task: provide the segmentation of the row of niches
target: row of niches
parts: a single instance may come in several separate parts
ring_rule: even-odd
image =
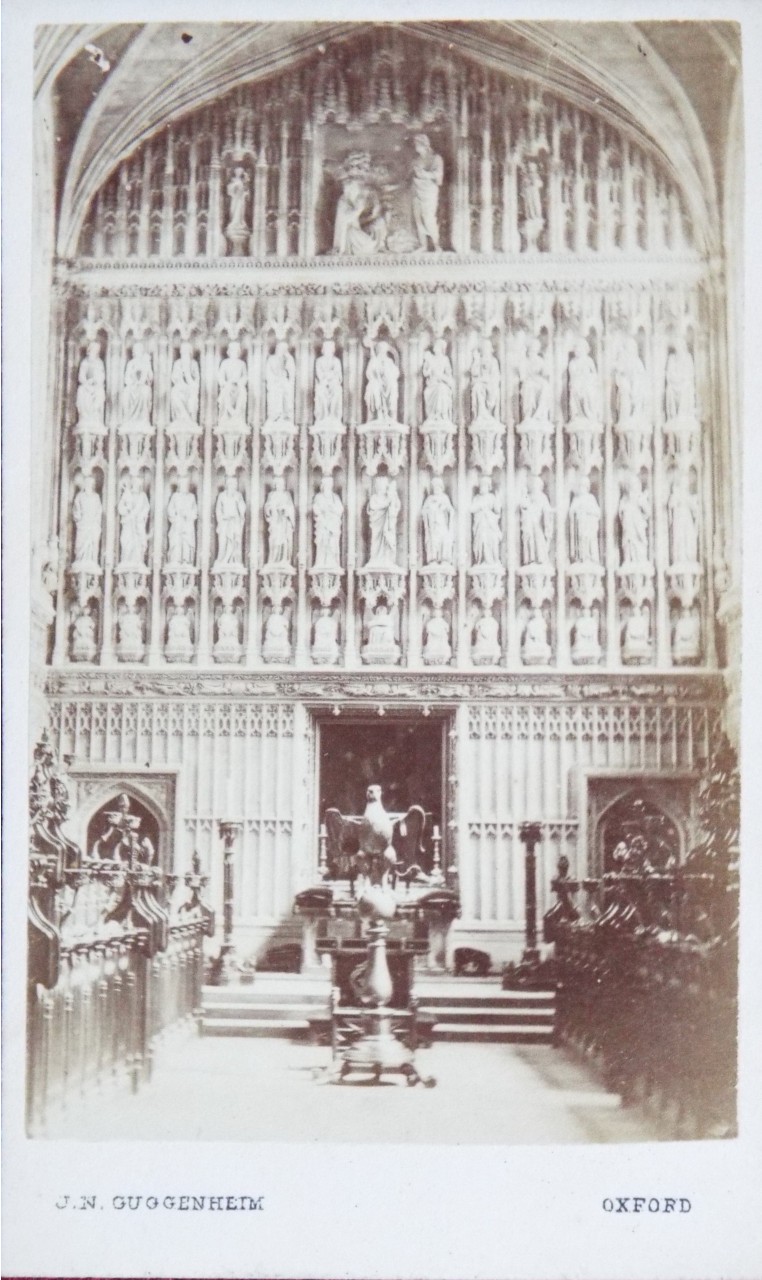
[[[337,46],[299,70],[254,86],[242,86],[213,106],[193,113],[151,138],[118,167],[93,200],[80,234],[79,254],[93,258],[306,257],[333,253],[350,257],[418,253],[681,253],[691,246],[692,232],[682,195],[658,155],[599,117],[531,84],[479,68],[446,50],[398,46],[398,53]]]

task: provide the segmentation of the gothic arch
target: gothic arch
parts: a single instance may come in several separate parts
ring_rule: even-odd
[[[681,863],[685,858],[689,840],[688,822],[689,816],[677,795],[671,794],[669,782],[631,780],[622,780],[622,785],[607,801],[595,818],[592,843],[596,872],[604,870],[606,857],[612,839],[616,842],[617,837],[607,832],[607,825],[617,810],[623,811],[634,802],[641,801],[651,812],[648,816],[661,815],[665,821],[665,826],[673,831],[676,844],[675,852]],[[662,835],[668,838],[668,829]]]
[[[163,869],[171,869],[175,858],[174,839],[170,816],[151,791],[129,776],[116,777],[112,774],[99,778],[88,787],[76,817],[77,835],[82,850],[88,849],[88,837],[91,824],[103,806],[123,793],[145,810],[155,822],[158,836],[157,846],[157,862]]]

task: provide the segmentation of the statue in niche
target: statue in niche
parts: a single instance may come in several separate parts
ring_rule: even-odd
[[[100,545],[102,529],[102,504],[101,499],[95,488],[95,478],[91,475],[87,475],[82,478],[82,483],[73,500],[72,513],[75,529],[74,564],[81,566],[95,566],[99,564]]]
[[[265,503],[264,510],[268,533],[268,564],[291,565],[293,557],[294,535],[296,516],[292,495],[286,488],[285,477],[277,475]]]
[[[144,649],[143,630],[143,623],[141,615],[134,606],[128,606],[126,610],[121,614],[118,625],[118,632],[117,651],[119,656],[127,660],[137,660],[142,657]]]
[[[367,622],[368,639],[365,651],[366,655],[380,661],[396,660],[399,655],[399,646],[396,641],[395,634],[395,619],[392,610],[386,605],[378,604]]]
[[[622,654],[624,661],[641,661],[649,658],[651,654],[650,627],[649,611],[643,607],[633,609],[626,621],[623,638]]]
[[[385,250],[388,231],[386,214],[378,191],[371,179],[371,158],[368,152],[357,152],[348,156],[337,176],[343,187],[337,203],[334,225],[333,252],[341,254],[364,255]]]
[[[696,420],[696,381],[694,360],[684,337],[680,336],[675,340],[673,348],[667,360],[665,379],[665,408],[667,421],[680,420]]]
[[[602,418],[602,400],[597,368],[590,352],[590,345],[586,339],[580,339],[575,343],[568,367],[569,389],[569,414],[572,422],[582,419],[598,425]]]
[[[451,501],[446,491],[442,477],[434,476],[431,483],[431,491],[423,503],[422,511],[426,564],[453,564],[453,544],[455,512]]]
[[[496,565],[500,563],[500,543],[501,539],[500,516],[500,504],[498,496],[493,492],[491,477],[481,476],[479,483],[479,488],[473,497],[471,506],[472,522],[473,565]]]
[[[688,475],[678,474],[673,481],[667,504],[669,529],[670,561],[671,565],[693,565],[699,562],[698,503],[696,495],[691,493]]]
[[[500,656],[499,630],[498,621],[492,613],[487,611],[477,618],[474,630],[474,640],[472,652],[473,661],[477,664],[495,664],[499,662]]]
[[[144,428],[150,428],[153,377],[151,357],[145,350],[142,342],[135,341],[132,356],[125,366],[123,417],[124,424]]]
[[[435,606],[431,614],[425,624],[423,658],[426,663],[432,665],[440,665],[448,663],[451,659],[452,655],[449,624],[443,613],[442,606]]]
[[[316,494],[313,503],[314,534],[315,542],[315,567],[335,569],[340,569],[340,550],[343,513],[343,505],[340,497],[334,490],[334,481],[332,475],[324,475],[321,480],[320,488]]]
[[[376,343],[367,365],[365,399],[369,421],[396,422],[399,394],[398,387],[400,371],[389,344],[383,340]]]
[[[237,165],[233,170],[227,186],[227,193],[229,201],[229,220],[226,230],[226,235],[232,239],[238,239],[248,234],[249,229],[246,218],[246,212],[249,196],[250,179],[245,169]]]
[[[700,656],[701,647],[700,640],[700,618],[698,613],[695,609],[682,608],[674,626],[672,649],[674,663],[695,662]]]
[[[267,358],[265,366],[266,414],[268,422],[284,421],[293,424],[295,413],[295,392],[296,370],[294,359],[285,340],[277,341],[275,349]]]
[[[620,426],[633,422],[642,422],[647,419],[648,387],[646,370],[639,353],[637,341],[634,337],[629,337],[624,344],[617,367],[614,372],[617,410],[617,421]]]
[[[74,618],[72,630],[72,645],[71,650],[72,660],[89,662],[94,660],[96,653],[95,624],[91,608],[86,608]]]
[[[471,392],[471,412],[473,421],[487,419],[494,420],[497,416],[501,390],[500,375],[500,367],[489,338],[482,340],[472,353],[470,366]]]
[[[277,604],[273,608],[266,621],[263,645],[263,657],[269,661],[287,661],[290,657],[289,624],[288,619],[284,613],[282,605]]]
[[[198,509],[196,496],[190,488],[188,476],[180,476],[177,485],[168,502],[168,560],[171,565],[194,565],[196,556],[196,528]]]
[[[526,369],[521,381],[521,400],[522,418],[523,422],[538,421],[550,423],[552,411],[550,380],[547,372],[546,361],[542,351],[540,341],[533,337],[528,344]]]
[[[432,350],[424,352],[422,364],[422,373],[424,380],[424,404],[426,421],[452,422],[454,380],[451,362],[447,354],[446,343],[443,338],[438,338],[434,341]]]
[[[625,473],[622,479],[622,491],[618,509],[621,543],[621,564],[647,564],[649,559],[648,536],[648,529],[650,517],[650,505],[648,492],[641,484],[638,476],[632,473]]]
[[[165,653],[168,660],[181,661],[188,661],[192,655],[193,649],[189,616],[185,607],[177,605],[173,610],[168,620],[167,629],[167,640]]]
[[[367,508],[370,530],[370,555],[366,567],[387,567],[396,565],[397,549],[397,527],[401,504],[395,482],[385,475],[377,475],[373,482],[373,490],[368,501]]]
[[[97,340],[88,344],[86,356],[82,360],[79,367],[76,400],[79,427],[100,430],[104,428],[106,384],[105,366],[101,356],[101,348]]]
[[[597,614],[593,613],[589,606],[585,606],[577,618],[574,629],[574,640],[572,648],[572,659],[576,662],[585,662],[598,661],[600,657],[599,626]]]
[[[234,428],[240,430],[246,429],[247,381],[247,366],[241,355],[241,347],[238,341],[233,340],[228,345],[226,357],[220,363],[218,374],[218,421],[221,428]]]
[[[118,503],[118,513],[120,520],[120,561],[122,565],[145,567],[148,541],[148,524],[150,513],[150,502],[144,488],[143,480],[140,475],[136,475],[123,482]]]
[[[542,198],[543,190],[543,180],[537,163],[529,159],[521,176],[521,194],[524,218],[527,251],[535,251],[538,246],[539,237],[544,225],[544,218]]]
[[[429,247],[429,241],[434,252],[440,248],[440,237],[438,221],[438,207],[440,191],[444,177],[444,159],[434,151],[427,135],[422,133],[415,136],[414,145],[416,156],[412,168],[411,187],[413,222],[420,249],[426,251]]]
[[[314,407],[316,423],[328,421],[340,422],[342,417],[343,403],[343,373],[341,361],[335,353],[335,343],[327,338],[323,343],[321,353],[315,360],[315,378]]]
[[[534,609],[528,620],[523,639],[522,654],[524,661],[528,663],[548,663],[551,653],[547,631],[547,623],[541,609]]]
[[[519,510],[521,541],[521,563],[525,565],[530,564],[550,564],[550,548],[553,530],[553,511],[541,477],[534,474],[528,474],[526,492],[520,502]]]
[[[242,565],[243,547],[243,535],[246,507],[244,496],[240,491],[237,476],[227,476],[224,487],[219,493],[215,505],[217,544],[217,564],[237,566]]]
[[[333,664],[338,660],[339,654],[337,619],[328,606],[323,606],[315,621],[312,654],[313,660],[320,663]]]
[[[217,619],[217,637],[213,653],[216,660],[236,661],[240,659],[241,649],[239,630],[239,621],[236,611],[230,603],[225,603]]]
[[[180,353],[173,363],[171,378],[170,403],[170,416],[172,424],[181,424],[195,427],[198,422],[200,391],[200,375],[198,362],[193,355],[193,345],[188,341],[183,341],[180,346]]]
[[[570,554],[573,563],[600,563],[599,532],[601,514],[598,500],[591,491],[590,481],[587,476],[582,476],[577,480],[576,493],[570,504],[569,511],[570,537]]]

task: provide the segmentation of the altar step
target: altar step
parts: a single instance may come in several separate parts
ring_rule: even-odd
[[[555,992],[528,990],[503,991],[495,979],[463,978],[454,979],[448,975],[417,975],[414,989],[421,1019],[428,1023],[435,1041],[456,1041],[518,1043],[548,1042],[552,1039],[555,1010]],[[329,1010],[330,985],[326,977],[294,974],[258,974],[253,984],[203,988],[202,1033],[213,1037],[222,1035],[303,1039],[327,1033],[330,1025]]]

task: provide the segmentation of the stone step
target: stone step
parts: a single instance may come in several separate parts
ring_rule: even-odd
[[[553,1030],[552,1023],[538,1024],[486,1026],[482,1023],[445,1023],[434,1023],[432,1031],[434,1041],[495,1041],[507,1043],[514,1041],[547,1040],[551,1039]]]
[[[419,1015],[433,1018],[437,1021],[477,1021],[481,1019],[508,1024],[522,1024],[527,1021],[548,1022],[552,1024],[555,1014],[553,1006],[538,1008],[490,1008],[468,1004],[457,1006],[445,1006],[419,1005]]]
[[[327,1001],[313,1002],[264,1002],[243,1004],[235,1001],[230,1001],[204,1005],[204,1014],[214,1018],[227,1020],[259,1018],[287,1019],[305,1018],[325,1012],[328,1017],[328,1005]]]
[[[427,992],[414,991],[420,1006],[439,1008],[449,1007],[518,1010],[534,1010],[553,1009],[555,1005],[555,993],[542,994],[528,998],[516,999],[510,996],[474,997],[467,993],[461,994],[440,995]]]
[[[203,991],[203,1007],[234,1006],[244,1008],[271,1002],[282,1004],[327,1004],[330,998],[330,984],[324,984],[312,988],[304,987],[281,988],[276,986],[255,984],[248,986],[205,987]]]
[[[296,1038],[307,1037],[311,1029],[311,1023],[305,1019],[285,1019],[245,1018],[231,1019],[212,1017],[204,1017],[202,1021],[202,1034],[206,1036],[250,1036]]]

